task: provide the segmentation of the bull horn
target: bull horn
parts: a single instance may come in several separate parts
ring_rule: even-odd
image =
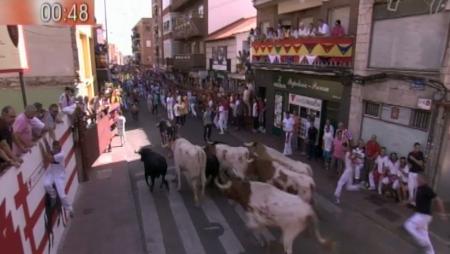
[[[215,178],[214,181],[217,187],[223,190],[228,189],[232,186],[232,183],[229,179],[227,183],[222,185],[221,183],[220,185],[218,178]]]
[[[243,144],[245,145],[243,146],[250,147],[251,147],[255,145],[255,142],[247,142]]]
[[[207,144],[212,145],[214,145],[214,142],[208,141],[207,140]]]

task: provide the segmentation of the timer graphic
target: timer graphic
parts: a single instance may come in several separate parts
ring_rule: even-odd
[[[41,22],[45,24],[50,23],[59,23],[61,22],[66,23],[69,21],[78,24],[86,24],[90,20],[89,11],[89,5],[86,3],[76,4],[78,3],[72,3],[69,8],[65,7],[60,3],[56,2],[43,2],[40,7],[40,18]]]

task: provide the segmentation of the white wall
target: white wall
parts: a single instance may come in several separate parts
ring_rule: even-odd
[[[74,59],[70,27],[58,27],[36,26],[24,26],[25,45],[28,58],[29,68],[25,73],[24,76],[75,76],[74,65]]]
[[[208,5],[208,34],[209,34],[237,20],[241,18],[256,16],[256,10],[253,6],[252,1],[248,0],[209,0]]]

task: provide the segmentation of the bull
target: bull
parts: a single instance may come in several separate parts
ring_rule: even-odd
[[[198,189],[198,185],[200,185],[201,191],[202,196],[204,196],[205,190],[206,178],[206,174],[205,170],[206,166],[206,155],[204,150],[200,146],[194,145],[187,140],[183,138],[178,138],[171,142],[171,149],[173,153],[174,162],[177,175],[178,179],[178,191],[182,190],[181,189],[181,171],[185,172],[186,175],[192,186],[193,191],[194,195],[194,200],[197,205],[199,201]]]
[[[253,179],[270,184],[281,190],[291,194],[297,195],[307,202],[312,203],[313,194],[315,187],[315,182],[309,175],[296,173],[289,170],[282,164],[267,158],[260,158],[257,154],[252,154],[251,159],[245,171],[240,172],[236,170],[232,172],[238,177],[242,179]]]
[[[245,147],[233,147],[222,143],[216,142],[206,144],[206,149],[207,153],[214,154],[217,158],[220,164],[220,170],[234,170],[238,172],[242,172],[246,171],[249,163],[253,161],[250,157],[250,151]]]
[[[307,228],[311,226],[313,227],[316,238],[320,244],[328,247],[332,247],[332,242],[322,237],[318,227],[318,220],[312,206],[297,196],[282,191],[267,183],[247,181],[236,178],[229,180],[224,184],[220,183],[217,177],[215,183],[222,191],[226,197],[236,202],[242,206],[246,212],[247,218],[247,227],[257,232],[264,227],[277,227],[281,229],[284,249],[286,254],[292,254],[293,242],[297,236]]]
[[[258,156],[276,161],[284,166],[288,169],[294,172],[308,175],[312,177],[313,173],[311,166],[305,163],[298,161],[292,159],[284,155],[275,149],[265,145],[259,142],[251,142],[243,144],[248,148],[251,153],[256,153]]]
[[[163,148],[164,147],[168,146],[169,142],[175,139],[176,135],[176,126],[170,123],[170,121],[166,120],[162,120],[156,124],[156,127],[159,128],[161,140],[161,144]]]
[[[135,152],[141,156],[141,160],[144,164],[145,174],[145,180],[148,187],[149,185],[148,178],[151,177],[151,184],[150,189],[152,193],[153,191],[154,183],[156,178],[162,177],[160,188],[162,188],[164,184],[169,191],[169,185],[165,178],[167,171],[167,163],[165,157],[153,151],[152,149],[143,147],[138,151]]]

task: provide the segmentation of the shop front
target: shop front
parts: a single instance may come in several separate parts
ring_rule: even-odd
[[[315,126],[321,133],[326,120],[329,119],[335,127],[338,122],[348,123],[350,89],[351,81],[344,78],[332,77],[327,77],[326,79],[322,76],[288,72],[260,70],[255,70],[255,81],[257,92],[260,96],[267,98],[267,128],[272,129],[274,134],[279,135],[282,133],[282,123],[285,113],[289,112],[300,118],[300,126],[298,136],[303,139],[306,138],[307,130],[307,123],[312,120]]]

